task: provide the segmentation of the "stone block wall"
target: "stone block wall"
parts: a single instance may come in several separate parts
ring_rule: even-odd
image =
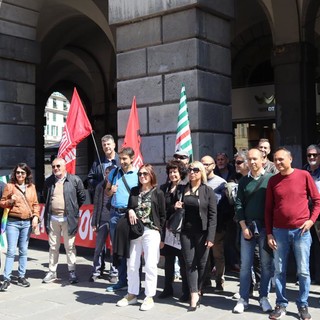
[[[206,154],[213,154],[222,151],[232,154],[232,144],[233,140],[231,110],[231,93],[230,20],[233,14],[233,1],[226,1],[220,5],[205,1],[170,1],[170,8],[167,1],[148,1],[147,5],[144,1],[112,0],[109,4],[109,21],[116,26],[118,131],[119,137],[124,137],[127,122],[133,96],[136,96],[142,136],[142,150],[145,162],[150,162],[157,166],[158,172],[163,173],[163,164],[173,157],[174,150],[181,85],[185,83],[193,144],[194,159],[198,159]]]

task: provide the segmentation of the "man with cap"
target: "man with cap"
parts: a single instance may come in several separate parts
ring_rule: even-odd
[[[181,161],[186,167],[189,163],[189,155],[187,151],[183,150],[179,150],[175,152],[173,156],[176,160]]]

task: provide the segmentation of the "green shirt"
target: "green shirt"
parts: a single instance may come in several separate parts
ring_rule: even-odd
[[[239,182],[237,196],[235,205],[236,213],[236,221],[247,220],[260,220],[264,226],[264,219],[265,201],[266,191],[267,185],[269,180],[272,175],[271,173],[264,173],[257,179],[255,179],[250,175],[242,177]]]

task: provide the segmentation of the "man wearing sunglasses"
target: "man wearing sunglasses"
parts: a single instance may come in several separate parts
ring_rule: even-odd
[[[312,243],[310,251],[310,270],[312,279],[314,283],[320,284],[320,268],[318,267],[320,264],[320,254],[319,256],[320,248],[320,219],[318,218],[313,227],[310,229],[312,238]],[[313,144],[307,147],[306,155],[307,157],[307,164],[302,168],[309,172],[315,183],[319,192],[320,192],[320,146]]]
[[[49,237],[49,271],[43,280],[43,283],[49,283],[55,281],[57,277],[56,271],[58,264],[60,244],[60,237],[63,236],[65,249],[67,257],[69,276],[69,282],[73,284],[78,282],[76,271],[76,258],[75,237],[78,229],[79,209],[84,202],[86,198],[84,187],[82,181],[77,175],[69,174],[66,170],[66,163],[64,159],[60,158],[55,158],[52,163],[52,175],[45,181],[44,194],[46,201],[44,216],[46,231]]]

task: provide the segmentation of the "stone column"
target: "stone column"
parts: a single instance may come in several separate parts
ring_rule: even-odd
[[[0,68],[1,72],[0,89],[0,175],[8,174],[18,162],[26,162],[31,168],[35,168],[35,65],[39,60],[39,47],[37,43],[28,39],[24,39],[13,36],[1,34],[0,39]]]
[[[314,75],[316,64],[316,50],[311,44],[305,43],[294,43],[276,47],[273,53],[272,62],[274,69],[276,108],[277,144],[286,147],[293,153],[294,159],[294,166],[300,168],[306,160],[305,155],[306,147],[313,143],[318,143],[316,140],[316,113],[315,84]]]
[[[116,26],[117,78],[118,134],[120,138],[124,136],[132,99],[136,95],[142,135],[142,152],[146,161],[163,167],[163,163],[172,158],[174,151],[181,84],[185,83],[193,142],[194,158],[198,159],[205,154],[214,154],[222,151],[232,155],[233,134],[232,130],[231,97],[230,21],[233,16],[233,0],[218,1],[183,0],[169,1],[119,0],[109,0],[109,24]]]

